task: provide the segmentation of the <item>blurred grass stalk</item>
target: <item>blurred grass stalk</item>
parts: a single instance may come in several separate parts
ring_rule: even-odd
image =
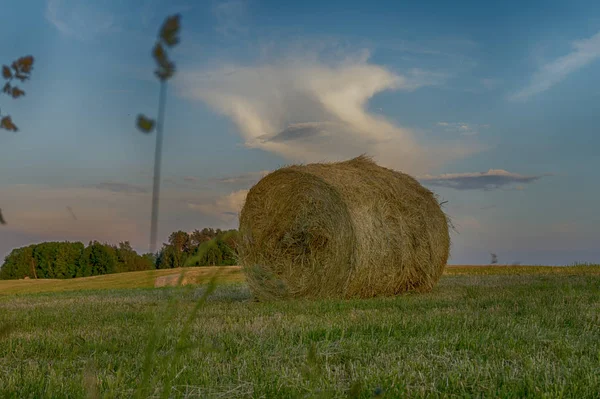
[[[152,202],[151,227],[150,242],[150,252],[155,255],[156,247],[158,222],[159,200],[160,188],[161,166],[162,156],[163,134],[164,116],[166,97],[166,81],[162,80],[160,85],[159,106],[159,113],[157,121],[156,143],[155,150],[154,173],[153,183]]]
[[[166,88],[167,80],[171,78],[175,72],[175,64],[168,58],[165,47],[171,48],[179,43],[180,17],[179,13],[166,18],[159,32],[159,37],[152,51],[152,55],[158,65],[155,74],[160,81],[160,87],[158,117],[156,122],[142,114],[138,115],[137,122],[137,127],[143,132],[147,134],[151,133],[155,126],[157,131],[156,138],[152,203],[151,227],[150,238],[150,252],[155,255],[156,247],[158,224],[158,216],[160,185],[160,175],[162,152],[163,137],[164,115],[166,103]]]

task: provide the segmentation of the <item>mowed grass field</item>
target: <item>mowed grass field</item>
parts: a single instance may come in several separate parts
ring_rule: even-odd
[[[179,270],[139,272],[62,281],[0,281],[0,398],[126,398],[130,397],[201,398],[336,398],[405,397],[600,398],[600,266],[554,267],[498,266],[494,267],[448,267],[438,286],[428,294],[407,294],[392,298],[342,301],[336,300],[254,303],[239,268],[191,268],[182,270],[202,285],[154,288],[156,278]],[[221,272],[216,286],[206,284],[214,271]]]

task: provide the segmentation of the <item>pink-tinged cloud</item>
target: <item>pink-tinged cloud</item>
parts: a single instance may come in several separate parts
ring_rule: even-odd
[[[16,247],[43,241],[80,241],[86,244],[93,240],[115,244],[128,240],[137,251],[144,252],[148,250],[151,200],[151,195],[120,184],[116,186],[99,185],[87,187],[56,188],[37,185],[16,185],[0,187],[0,193],[2,212],[8,224],[0,226],[3,236],[13,238],[0,240],[0,257]],[[220,228],[237,228],[237,218],[233,215],[240,210],[246,191],[235,192],[221,198],[218,192],[211,193],[188,190],[162,190],[159,220],[159,240],[164,243],[170,233],[179,229],[190,230],[207,227]]]

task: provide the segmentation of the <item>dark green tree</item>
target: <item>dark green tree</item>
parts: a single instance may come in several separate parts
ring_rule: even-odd
[[[69,278],[74,278],[77,274],[79,267],[80,269],[79,260],[80,260],[85,248],[84,244],[80,242],[75,242],[69,244],[68,249],[69,254],[68,257],[68,274]]]
[[[203,242],[197,249],[194,255],[187,264],[193,266],[216,266],[222,264],[223,255],[220,247],[218,243],[216,238],[211,240]]]
[[[157,256],[157,254],[150,253],[146,253],[142,255],[143,262],[148,265],[150,269],[156,268]]]
[[[78,264],[79,266],[76,273],[75,277],[87,277],[92,275],[92,267],[90,261],[91,254],[92,250],[92,244],[91,240],[88,245],[84,249],[79,260]]]
[[[80,260],[80,269],[77,277],[84,277],[115,273],[117,268],[117,261],[116,248],[96,241],[89,244],[85,249]]]
[[[34,245],[29,245],[31,246],[13,249],[9,255],[5,257],[5,261],[0,269],[0,279],[21,279],[27,277],[34,278],[34,271],[32,267],[34,265],[33,254]]]
[[[197,230],[190,234],[180,230],[172,233],[167,241],[156,255],[149,253],[142,255],[137,254],[128,241],[122,242],[115,246],[94,241],[89,243],[87,247],[81,242],[47,242],[14,249],[5,259],[0,269],[0,279],[41,278],[66,278],[83,277],[122,272],[183,267],[184,266],[210,266],[233,265],[237,263],[236,253],[239,234],[235,229],[224,231],[218,229],[206,228],[201,231]]]
[[[101,275],[115,273],[117,265],[116,249],[109,245],[96,242],[92,245],[92,250],[90,259],[92,267],[92,275]]]
[[[169,244],[165,244],[159,253],[156,264],[156,269],[167,269],[174,268],[182,266],[181,260],[182,258],[181,254],[177,252],[173,246]]]
[[[150,255],[140,256],[134,251],[128,242],[120,243],[118,247],[93,241],[86,248],[81,242],[48,242],[15,249],[7,256],[0,270],[0,279],[28,278],[64,278],[83,277],[127,271],[154,269],[154,259]]]
[[[221,253],[221,260],[220,265],[237,265],[237,259],[235,250],[229,245],[228,245],[226,241],[222,239],[217,239],[216,242],[219,249]]]
[[[117,263],[116,272],[124,272],[131,271],[135,270],[135,266],[137,254],[130,245],[129,241],[119,243],[116,249]]]
[[[197,247],[201,244],[206,241],[210,241],[213,237],[209,234],[206,228],[205,227],[202,231],[195,229],[190,235],[191,244],[193,247]]]
[[[223,256],[219,245],[218,240],[214,239],[209,242],[209,244],[205,253],[205,264],[209,266],[217,266],[222,264]]]
[[[130,245],[129,240],[121,243],[116,247],[117,265],[116,272],[125,272],[134,271],[149,270],[154,268],[154,261],[150,258],[138,255],[136,251]]]
[[[33,256],[35,264],[35,269],[37,274],[37,278],[56,278],[53,270],[54,260],[56,257],[58,246],[56,242],[45,242],[36,245],[33,251]]]
[[[155,268],[155,262],[153,258],[145,255],[138,255],[136,259],[136,261],[134,271],[151,270]]]
[[[64,245],[64,243],[58,244],[56,249],[54,262],[51,266],[53,278],[63,279],[69,277],[69,245]]]
[[[181,230],[172,233],[169,237],[168,243],[164,244],[158,256],[157,263],[157,268],[161,269],[183,267],[185,264],[187,259],[193,252],[194,248],[189,234]]]

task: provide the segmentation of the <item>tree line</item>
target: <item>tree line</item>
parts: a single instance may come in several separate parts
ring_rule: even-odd
[[[235,265],[238,235],[237,230],[225,230],[206,228],[191,232],[177,231],[172,233],[168,240],[156,254],[148,253],[140,255],[133,249],[128,241],[113,245],[92,241],[86,246],[80,242],[44,242],[14,249],[5,259],[0,269],[0,279],[44,278],[61,279],[92,276],[115,273],[156,269],[165,269],[188,266],[212,266]]]
[[[238,231],[234,229],[224,231],[219,229],[205,228],[202,231],[196,230],[190,234],[183,231],[178,231],[171,234],[168,240],[168,244],[165,243],[157,255],[155,265],[157,269],[161,269],[190,266],[216,266],[235,265],[237,262],[236,252],[238,247],[239,237]]]

